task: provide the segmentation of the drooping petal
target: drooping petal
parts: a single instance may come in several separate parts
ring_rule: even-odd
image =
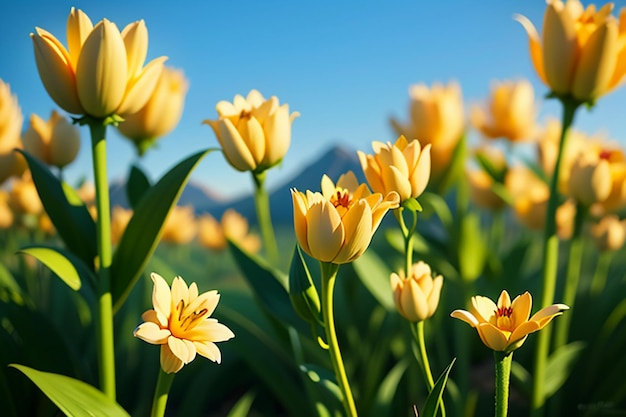
[[[178,358],[185,364],[189,363],[195,358],[196,354],[195,346],[191,341],[172,336],[168,339],[167,343],[172,353]]]
[[[451,317],[459,319],[465,322],[471,326],[473,327],[477,327],[479,323],[479,320],[471,313],[467,311],[463,310],[455,310],[451,313]]]
[[[552,319],[558,315],[562,314],[563,311],[569,309],[568,305],[560,304],[556,304],[549,306],[542,309],[533,315],[530,319],[530,321],[537,322],[541,328],[548,324]]]
[[[162,368],[164,372],[169,373],[175,373],[179,371],[184,365],[183,361],[180,360],[170,349],[168,344],[162,344],[160,352],[160,363]]]
[[[529,38],[529,48],[532,62],[535,70],[542,81],[548,86],[548,82],[545,75],[543,53],[541,42],[541,39],[536,29],[529,19],[522,15],[517,14],[513,16],[525,29]]]
[[[162,344],[167,343],[168,338],[171,336],[171,332],[167,329],[161,329],[156,323],[150,322],[144,322],[137,327],[134,332],[133,335],[149,343],[154,344]]]
[[[152,302],[157,315],[157,317],[162,327],[167,327],[169,318],[171,313],[171,307],[172,301],[170,288],[166,281],[159,275],[152,272],[151,277],[154,284],[152,298]]]
[[[221,363],[221,353],[219,349],[216,344],[209,341],[202,341],[198,342],[194,342],[197,351],[200,355],[205,357],[210,360],[217,363]]]

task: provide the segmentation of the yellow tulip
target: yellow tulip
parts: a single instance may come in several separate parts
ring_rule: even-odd
[[[404,271],[400,271],[400,274],[392,273],[390,278],[394,301],[398,312],[405,318],[411,322],[417,322],[425,320],[433,315],[437,308],[443,283],[443,278],[440,274],[433,279],[430,266],[421,261],[411,265],[410,277],[406,277]]]
[[[196,235],[196,222],[193,206],[187,206],[183,207],[179,206],[174,206],[167,217],[164,224],[161,240],[164,242],[168,242],[178,244],[185,244],[191,242]]]
[[[40,28],[36,28],[36,34],[31,33],[37,66],[41,79],[48,94],[61,108],[72,114],[86,114],[100,119],[113,115],[125,116],[139,111],[149,99],[159,78],[166,57],[157,58],[144,65],[148,47],[148,33],[143,20],[128,24],[121,33],[115,24],[104,18],[94,26],[88,16],[78,9],[72,8],[68,19],[67,28],[68,49],[54,35]]]
[[[76,157],[80,148],[80,134],[77,128],[71,124],[62,116],[54,110],[50,118],[46,123],[42,118],[35,114],[31,115],[30,120],[30,125],[22,137],[23,149],[46,164],[62,168],[72,162]]]
[[[597,202],[601,202],[607,199],[611,191],[611,171],[609,162],[605,159],[595,157],[586,153],[581,153],[572,165],[569,177],[568,189],[569,195],[579,202],[584,205],[589,206]]]
[[[294,211],[294,227],[298,243],[307,254],[320,261],[341,264],[352,262],[365,252],[370,243],[374,233],[388,210],[399,207],[399,196],[395,191],[384,196],[379,193],[371,194],[365,183],[359,185],[354,173],[350,171],[340,177],[336,185],[324,174],[321,184],[321,193],[308,191],[304,193],[291,189]]]
[[[507,81],[493,83],[488,109],[474,106],[471,116],[472,123],[485,137],[493,139],[498,138],[505,138],[514,142],[534,139],[536,111],[533,88],[528,79],[518,81]]]
[[[455,148],[459,140],[463,135],[465,127],[463,104],[461,89],[458,83],[452,82],[446,86],[435,83],[430,90],[425,84],[412,85],[409,90],[411,100],[410,105],[410,120],[405,125],[391,118],[391,124],[398,135],[402,135],[410,140],[417,139],[423,147],[431,144],[431,176],[437,179],[448,169]]]
[[[581,102],[593,102],[601,96],[611,91],[621,84],[626,73],[626,9],[622,9],[619,21],[612,15],[613,3],[608,3],[598,10],[594,4],[588,5],[586,10],[578,0],[548,0],[541,38],[534,26],[526,17],[517,15],[516,19],[523,25],[529,37],[531,58],[536,71],[543,82],[558,96],[570,96]]]
[[[358,156],[365,176],[370,186],[374,192],[385,194],[394,191],[398,193],[401,201],[419,197],[427,186],[430,176],[430,143],[422,149],[418,140],[413,140],[409,143],[404,136],[400,136],[393,145],[391,143],[371,142],[375,155],[368,155],[358,150]]]
[[[211,317],[219,302],[220,296],[216,290],[199,294],[196,282],[188,286],[181,276],[175,277],[170,288],[166,281],[157,273],[150,274],[154,284],[152,299],[154,308],[147,311],[141,317],[145,321],[134,330],[133,335],[149,343],[161,345],[160,361],[163,371],[167,373],[175,373],[181,370],[183,366],[194,360],[197,354],[217,363],[221,363],[221,352],[215,343],[226,341],[234,337],[234,333],[227,327]]]
[[[280,163],[285,155],[290,145],[291,137],[291,127],[294,119],[299,116],[298,112],[289,113],[289,108],[287,104],[279,105],[279,99],[274,96],[267,100],[256,90],[252,90],[245,99],[242,95],[236,95],[233,102],[221,101],[216,106],[219,118],[215,120],[206,120],[202,122],[211,126],[222,148],[224,155],[231,166],[240,171],[250,171],[259,173]]]
[[[9,194],[6,190],[0,189],[0,229],[8,229],[12,225],[14,221],[14,217],[13,212],[10,206],[10,198]]]
[[[22,148],[22,144],[20,140],[23,118],[21,110],[18,104],[17,97],[11,93],[9,85],[5,83],[0,78],[0,184],[12,176],[18,176],[22,174],[26,168],[26,163],[23,157],[13,150],[17,148]]]
[[[249,229],[248,220],[233,209],[228,209],[223,214],[220,223],[214,217],[207,213],[198,218],[198,239],[201,245],[210,249],[220,251],[228,247],[227,238],[236,243],[249,253],[255,253],[259,251],[261,246],[261,242],[259,236],[255,234],[249,233]]]
[[[626,239],[626,220],[621,220],[617,215],[606,215],[590,227],[590,236],[600,251],[612,251],[622,248]]]
[[[185,99],[189,83],[182,72],[168,67],[164,67],[158,82],[152,94],[146,104],[138,112],[126,116],[124,121],[118,125],[119,132],[134,142],[141,156],[153,143],[157,139],[171,132],[179,122],[183,111]]]
[[[43,205],[40,198],[35,185],[29,172],[27,172],[22,177],[14,179],[10,194],[12,206],[20,213],[38,215],[44,211]]]
[[[529,334],[542,329],[555,317],[570,308],[563,304],[555,304],[542,309],[530,317],[532,302],[531,294],[526,292],[516,297],[512,302],[507,291],[503,290],[496,304],[489,298],[482,296],[475,296],[471,298],[471,311],[456,310],[451,313],[452,317],[462,320],[477,330],[483,343],[492,350],[502,352],[510,352],[519,348],[524,342]]]

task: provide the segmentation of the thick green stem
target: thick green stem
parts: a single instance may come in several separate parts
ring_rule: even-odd
[[[511,352],[507,353],[494,351],[496,379],[495,380],[495,417],[506,417],[508,412],[509,383],[510,379],[511,365],[513,353]]]
[[[603,291],[605,287],[610,264],[613,257],[614,251],[610,250],[601,251],[598,261],[594,275],[591,282],[590,291],[592,296],[599,296]]]
[[[347,417],[355,417],[358,415],[339,348],[335,328],[333,309],[333,293],[339,265],[325,262],[321,262],[322,282],[322,313],[330,357],[338,384],[342,393],[343,399],[343,403]]]
[[[424,321],[416,322],[416,331],[415,335],[417,340],[419,352],[425,379],[427,383],[428,387],[428,391],[431,392],[435,384],[430,367],[429,361],[427,353],[426,348],[424,333]],[[439,407],[441,411],[441,416],[445,417],[446,415],[443,399],[439,400]]]
[[[565,285],[562,300],[563,303],[573,309],[580,279],[583,254],[584,240],[582,233],[582,228],[587,209],[581,205],[577,205],[574,230],[570,243]],[[567,343],[571,320],[571,314],[564,314],[555,324],[555,335],[553,343],[553,349],[557,349]]]
[[[160,367],[159,374],[152,404],[151,417],[163,417],[165,413],[169,392],[174,378],[176,374],[174,373],[169,374],[165,372]]]
[[[543,267],[543,285],[541,306],[547,306],[553,303],[557,277],[558,255],[558,237],[556,233],[556,221],[555,216],[559,200],[558,190],[561,164],[563,153],[568,135],[567,134],[573,122],[575,113],[580,103],[566,99],[562,99],[563,109],[562,129],[557,157],[550,184],[550,193],[546,213],[544,240]],[[531,405],[532,417],[541,417],[544,413],[545,395],[544,391],[545,371],[547,359],[550,350],[551,328],[547,327],[538,333],[534,367],[534,375]]]
[[[411,275],[411,269],[413,262],[413,234],[415,230],[417,223],[417,212],[412,212],[413,217],[411,226],[407,227],[404,220],[404,209],[403,207],[393,210],[394,215],[398,221],[404,241],[405,259],[405,273],[407,277]]]
[[[278,251],[270,211],[269,196],[264,186],[266,171],[259,173],[252,173],[255,186],[255,201],[257,217],[263,240],[267,256],[271,263],[278,261]]]
[[[110,217],[109,188],[107,175],[106,142],[105,135],[107,126],[100,120],[94,120],[89,124],[92,141],[92,152],[94,179],[96,194],[97,222],[98,271],[98,320],[97,324],[98,340],[98,357],[100,384],[102,391],[111,399],[115,400],[116,394],[113,319],[112,298],[110,290],[110,268],[112,260],[112,251]]]

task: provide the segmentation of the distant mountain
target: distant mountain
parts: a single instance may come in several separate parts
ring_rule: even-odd
[[[270,204],[273,221],[275,225],[291,224],[293,217],[293,207],[290,189],[295,188],[301,191],[308,190],[319,191],[322,175],[326,174],[335,182],[342,173],[352,170],[361,182],[365,181],[357,155],[355,151],[342,145],[335,145],[327,151],[320,157],[305,167],[296,175],[282,184],[270,190]],[[256,224],[256,212],[254,199],[252,194],[230,200],[221,198],[206,187],[198,183],[190,181],[182,192],[178,205],[192,205],[195,209],[197,214],[208,213],[219,219],[227,209],[232,208],[247,218],[251,224]],[[110,197],[111,205],[129,206],[125,191],[125,180],[113,182],[110,188]]]

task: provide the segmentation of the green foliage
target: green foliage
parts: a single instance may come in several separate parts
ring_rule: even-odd
[[[289,276],[289,298],[294,309],[303,320],[310,324],[314,325],[321,322],[321,307],[318,293],[299,246],[295,246]]]
[[[95,276],[88,266],[83,263],[82,260],[75,256],[70,252],[66,250],[45,246],[28,246],[21,249],[20,253],[31,255],[44,264],[72,289],[76,291],[81,288],[81,282],[86,282],[95,288]]]
[[[560,347],[548,357],[548,360],[546,370],[545,393],[546,397],[549,397],[559,390],[559,389],[569,377],[574,364],[585,349],[585,343],[581,342],[573,342],[571,343]]]
[[[131,208],[136,210],[144,194],[150,189],[151,185],[149,180],[145,173],[136,165],[133,165],[130,170],[126,186],[126,195]]]
[[[444,390],[447,383],[450,372],[456,360],[455,357],[442,373],[437,380],[433,388],[429,394],[423,411],[419,416],[430,417],[436,417],[437,412],[439,407],[439,403],[443,395]]]
[[[392,294],[389,279],[391,272],[385,265],[385,263],[372,251],[368,251],[351,264],[357,275],[363,284],[383,307],[389,311],[395,311],[395,305]]]
[[[212,150],[206,150],[197,153],[181,161],[163,176],[155,185],[145,192],[141,198],[114,254],[110,271],[112,279],[111,284],[111,290],[114,308],[119,309],[139,277],[147,261],[156,248],[166,218],[170,211],[175,205],[192,171],[202,158]]]
[[[79,417],[129,417],[128,413],[116,403],[107,398],[104,394],[97,389],[81,381],[62,375],[46,372],[39,371],[25,366],[13,364],[11,366],[17,369],[23,373],[41,389],[59,408],[64,413],[68,416]]]

